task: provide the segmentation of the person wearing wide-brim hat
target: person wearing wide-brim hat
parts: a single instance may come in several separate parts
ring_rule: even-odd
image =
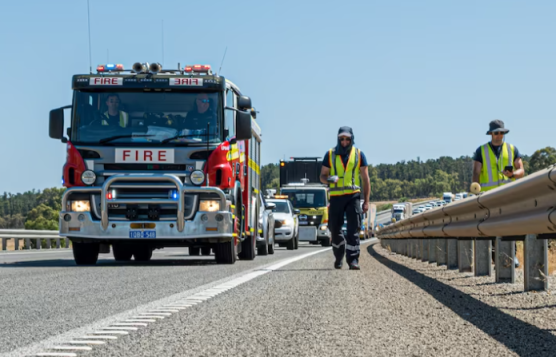
[[[511,182],[524,176],[524,172],[522,160],[519,151],[514,145],[507,143],[504,139],[509,130],[505,128],[503,120],[492,120],[489,125],[489,129],[486,134],[491,136],[491,141],[479,147],[476,151],[473,158],[474,162],[473,171],[473,183],[480,183],[481,192],[490,190]]]

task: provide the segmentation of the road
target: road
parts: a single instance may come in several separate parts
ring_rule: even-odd
[[[94,267],[76,267],[70,251],[17,252],[0,255],[0,327],[0,356],[56,355],[61,356],[380,356],[423,356],[544,355],[534,348],[543,340],[544,345],[556,347],[554,334],[528,325],[442,283],[392,260],[374,239],[361,243],[361,271],[334,270],[331,249],[302,243],[296,252],[278,248],[274,256],[259,256],[253,261],[240,261],[233,265],[216,265],[211,258],[190,258],[185,249],[167,249],[155,252],[153,261],[145,264],[115,263],[109,254]],[[509,331],[496,336],[500,323]]]

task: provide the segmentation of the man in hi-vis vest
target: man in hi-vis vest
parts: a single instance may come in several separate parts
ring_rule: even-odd
[[[353,130],[349,127],[341,127],[338,133],[337,146],[326,153],[323,160],[320,178],[321,182],[329,185],[330,198],[328,227],[331,233],[333,250],[336,259],[334,265],[336,269],[342,269],[344,254],[350,270],[360,270],[359,264],[360,246],[359,233],[361,229],[361,216],[368,211],[370,194],[370,182],[368,174],[366,157],[360,149],[355,148]],[[347,220],[347,232],[345,238],[342,232],[342,228],[344,221],[344,212]],[[361,196],[361,185],[363,189],[363,196]]]
[[[482,192],[490,190],[523,177],[525,173],[523,167],[521,156],[518,150],[515,146],[504,141],[504,136],[510,131],[504,128],[504,122],[500,120],[492,120],[487,135],[491,135],[491,141],[479,147],[476,151],[473,158],[474,162],[473,171],[473,182],[479,182]]]
[[[119,95],[115,93],[111,93],[106,97],[106,101],[105,103],[108,110],[103,113],[102,118],[101,125],[106,126],[106,125],[113,126],[119,126],[123,128],[127,127],[128,123],[128,113],[123,111],[119,110],[120,104],[120,100]]]

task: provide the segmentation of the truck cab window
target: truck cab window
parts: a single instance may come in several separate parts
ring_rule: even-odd
[[[225,124],[224,128],[226,135],[226,141],[235,136],[235,111],[231,110],[225,110]],[[234,94],[232,89],[228,88],[226,92],[226,106],[235,108]]]

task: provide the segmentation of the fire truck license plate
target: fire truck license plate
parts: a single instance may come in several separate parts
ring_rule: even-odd
[[[130,230],[129,233],[129,238],[135,238],[133,239],[142,238],[156,238],[156,231],[152,230]]]

